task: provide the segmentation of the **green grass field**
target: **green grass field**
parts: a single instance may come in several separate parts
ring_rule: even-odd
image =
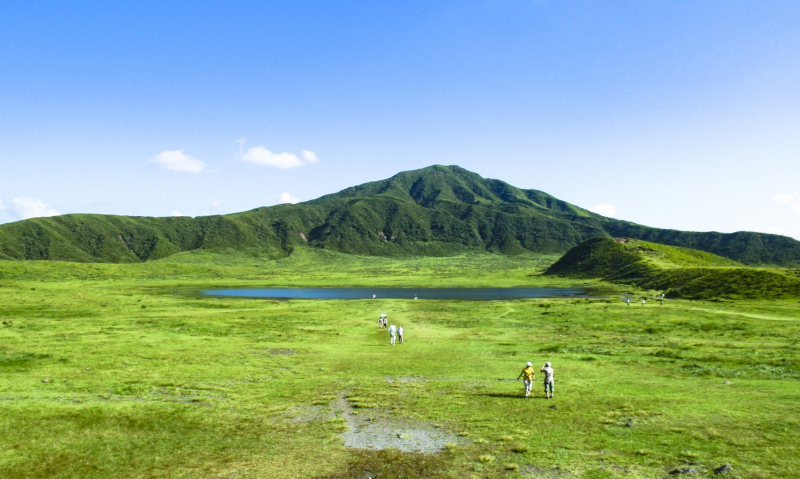
[[[726,477],[793,478],[800,467],[800,304],[797,300],[707,302],[679,300],[628,306],[620,300],[625,290],[647,298],[655,292],[540,275],[558,257],[483,255],[399,260],[297,250],[288,258],[270,261],[239,254],[182,253],[161,261],[127,265],[0,261],[0,478],[148,477],[159,478],[357,478],[366,473],[383,478],[475,477],[486,478],[663,478],[676,469],[692,468],[702,478],[726,462],[733,467]],[[199,297],[191,291],[206,287],[292,285],[323,286],[584,286],[604,286],[600,298],[472,302],[383,300],[351,301],[277,301]],[[383,424],[389,434],[410,427],[449,434],[453,441],[439,454],[345,448],[340,434],[357,421]],[[552,360],[556,375],[556,399],[544,400],[539,373],[532,398],[522,398],[522,383],[514,381],[527,359],[537,367]],[[388,334],[376,325],[381,312],[406,329],[406,344],[390,347]],[[352,408],[346,419],[338,404]]]

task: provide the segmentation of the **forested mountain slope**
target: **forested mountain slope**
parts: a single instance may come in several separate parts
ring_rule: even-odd
[[[460,167],[435,165],[424,169],[402,172],[389,179],[363,184],[301,204],[264,207],[242,213],[202,217],[129,217],[108,215],[76,214],[34,219],[0,225],[0,259],[52,259],[89,262],[135,262],[163,258],[178,252],[199,249],[225,250],[230,249],[277,257],[289,254],[294,245],[301,244],[355,254],[399,256],[414,255],[448,255],[470,250],[515,254],[527,251],[546,253],[563,253],[587,238],[602,236],[623,236],[706,251],[747,264],[800,265],[800,242],[783,236],[748,232],[728,234],[662,230],[600,216],[537,190],[523,190],[498,180],[483,178]]]

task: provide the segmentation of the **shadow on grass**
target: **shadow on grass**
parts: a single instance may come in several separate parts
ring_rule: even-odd
[[[328,475],[324,475],[319,479],[365,479],[369,478],[376,479],[427,479],[448,478],[453,477],[447,472],[451,469],[450,458],[444,454],[434,454],[430,455],[404,452],[393,450],[382,450],[378,451],[364,450],[353,450],[353,456],[346,468]]]
[[[529,400],[540,399],[545,399],[544,397],[532,396],[526,398],[523,394],[517,393],[479,393],[474,396],[481,396],[498,398],[519,399],[525,399]]]

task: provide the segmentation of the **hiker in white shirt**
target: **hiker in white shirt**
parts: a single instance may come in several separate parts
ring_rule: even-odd
[[[546,362],[542,367],[540,371],[545,373],[544,384],[545,393],[547,398],[553,398],[554,382],[554,372],[550,362]]]
[[[404,343],[403,342],[403,338],[404,330],[402,326],[400,325],[397,330],[400,344]]]
[[[397,330],[394,324],[392,324],[389,328],[390,339],[391,345],[395,345]]]

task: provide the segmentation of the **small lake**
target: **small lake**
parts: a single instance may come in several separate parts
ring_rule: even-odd
[[[342,299],[353,300],[372,299],[374,294],[377,299],[412,299],[416,297],[421,300],[471,300],[475,301],[502,300],[580,296],[588,294],[590,290],[579,288],[256,288],[246,289],[204,290],[202,294],[215,296],[284,299]]]

